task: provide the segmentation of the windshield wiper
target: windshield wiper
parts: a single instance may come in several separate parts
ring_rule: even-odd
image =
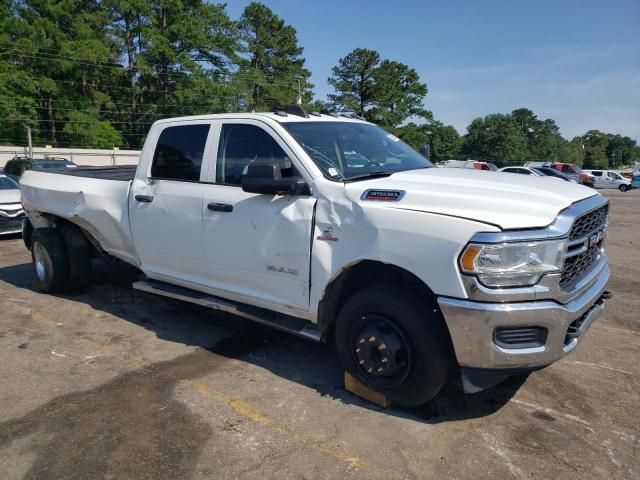
[[[367,179],[379,177],[385,177],[390,176],[398,171],[372,171],[366,173],[345,178],[344,181],[347,182],[364,179]]]

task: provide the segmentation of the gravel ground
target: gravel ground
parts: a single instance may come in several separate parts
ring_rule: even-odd
[[[32,478],[37,479],[215,479],[486,478],[636,479],[640,477],[640,319],[640,191],[625,193],[605,192],[611,198],[612,210],[607,248],[613,268],[609,289],[615,294],[574,355],[525,378],[515,378],[479,395],[464,396],[454,381],[429,405],[417,410],[380,409],[345,392],[334,347],[312,343],[234,318],[130,289],[136,272],[96,262],[95,284],[84,294],[51,296],[35,292],[30,257],[19,238],[0,239],[0,476],[4,479]]]

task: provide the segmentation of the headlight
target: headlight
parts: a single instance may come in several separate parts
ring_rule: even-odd
[[[487,286],[494,287],[528,286],[537,283],[543,274],[562,271],[566,244],[566,240],[554,240],[550,241],[491,244],[468,244],[460,258],[460,268],[464,273],[477,275],[478,279]]]

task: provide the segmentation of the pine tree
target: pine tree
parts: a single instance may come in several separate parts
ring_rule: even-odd
[[[432,118],[431,113],[424,108],[423,102],[427,92],[427,85],[420,82],[418,72],[402,63],[390,60],[382,60],[376,51],[358,48],[339,60],[337,65],[332,69],[332,75],[327,81],[336,91],[328,96],[333,109],[342,112],[350,112],[391,130],[398,128],[410,117],[421,117],[428,120]]]
[[[245,105],[248,110],[271,110],[295,103],[300,89],[304,102],[311,101],[311,90],[312,86],[309,82],[310,73],[304,66],[305,60],[302,56],[303,48],[298,45],[296,30],[287,24],[263,4],[253,2],[246,7],[239,22],[243,59],[235,80],[242,88],[245,93]]]
[[[366,116],[368,111],[374,106],[377,93],[375,77],[375,72],[380,63],[380,55],[375,51],[361,48],[357,48],[339,60],[337,65],[332,68],[332,76],[327,80],[337,93],[327,95],[331,106],[335,111],[353,113],[362,117]]]

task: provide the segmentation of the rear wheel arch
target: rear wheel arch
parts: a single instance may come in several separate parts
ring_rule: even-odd
[[[92,258],[99,256],[103,252],[99,242],[86,230],[79,225],[68,219],[51,214],[37,212],[39,213],[30,213],[28,219],[30,225],[30,229],[33,231],[44,228],[60,230],[64,228],[70,228],[77,229],[86,238],[90,245]]]

